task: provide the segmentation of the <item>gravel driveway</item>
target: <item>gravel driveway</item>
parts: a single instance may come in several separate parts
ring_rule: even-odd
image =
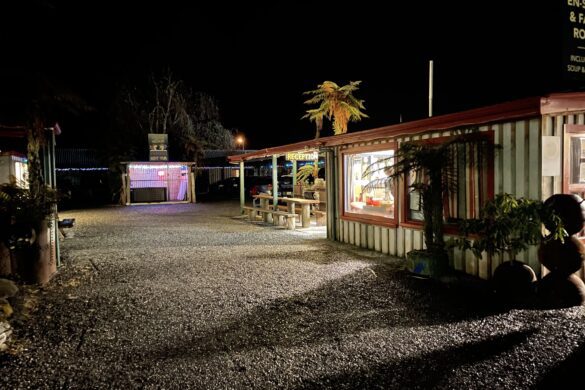
[[[326,240],[323,232],[298,230],[293,232],[236,219],[237,203],[212,203],[208,204],[121,207],[61,213],[60,218],[76,217],[75,236],[63,241],[65,263],[58,275],[45,290],[29,290],[22,307],[36,306],[30,317],[19,317],[14,321],[16,350],[0,359],[0,388],[80,388],[232,389],[251,388],[461,388],[549,388],[572,373],[582,388],[581,371],[585,362],[585,311],[580,307],[548,311],[526,310],[497,311],[488,304],[484,290],[473,284],[440,285],[431,281],[414,279],[401,270],[401,261]]]

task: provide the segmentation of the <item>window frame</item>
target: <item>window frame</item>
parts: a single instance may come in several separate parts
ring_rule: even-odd
[[[585,125],[565,124],[565,133],[563,149],[563,193],[568,194],[576,194],[580,196],[585,195],[585,183],[571,184],[571,142],[572,138],[585,138]]]
[[[397,143],[394,141],[387,142],[373,145],[359,146],[341,150],[341,172],[339,193],[341,194],[341,200],[339,203],[339,211],[340,219],[346,221],[357,222],[374,225],[394,228],[398,226],[399,202],[399,197],[397,191],[400,181],[399,179],[395,179],[395,184],[393,187],[392,194],[394,198],[394,214],[392,218],[365,214],[358,214],[345,211],[346,200],[347,194],[345,193],[347,177],[346,156],[371,152],[390,150],[397,152]]]
[[[416,220],[409,218],[409,214],[407,208],[410,200],[409,195],[410,190],[407,179],[403,177],[401,188],[401,204],[405,206],[401,208],[400,222],[400,226],[406,228],[423,230],[424,220]],[[485,202],[494,198],[494,154],[488,156],[487,173],[487,199],[482,199],[482,195],[480,190],[479,208],[481,208]],[[485,131],[464,135],[462,137],[470,140],[477,139],[484,139],[494,145],[494,130]],[[408,141],[418,144],[439,144],[461,135],[454,134],[454,135],[445,136]],[[443,225],[443,231],[447,234],[451,234],[455,235],[459,233],[459,229],[456,222],[449,222],[445,221]],[[474,195],[475,185],[473,181],[471,182],[466,182],[468,186],[471,186],[470,193]],[[479,217],[479,210],[471,210],[472,217]]]

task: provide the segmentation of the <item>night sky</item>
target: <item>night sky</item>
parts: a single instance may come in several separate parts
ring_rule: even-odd
[[[0,41],[0,72],[4,80],[30,72],[40,71],[60,80],[86,99],[96,110],[76,118],[63,118],[60,144],[90,146],[92,137],[107,126],[107,110],[118,87],[167,68],[196,91],[206,92],[218,99],[224,125],[241,130],[248,140],[247,147],[258,148],[304,140],[314,137],[314,124],[300,119],[306,109],[302,92],[314,88],[325,79],[344,84],[352,80],[362,80],[362,86],[355,96],[364,99],[370,118],[358,123],[350,123],[350,132],[397,123],[401,115],[405,121],[423,118],[427,114],[428,60],[435,61],[435,115],[550,92],[580,89],[580,85],[561,80],[560,16],[557,6],[537,4],[554,2],[513,2],[507,1],[457,2],[410,1],[400,7],[392,2],[361,1],[348,4],[323,2],[240,2],[236,5],[217,1],[212,6],[166,1],[151,5],[141,2],[82,1],[65,3],[46,0],[1,6]]]

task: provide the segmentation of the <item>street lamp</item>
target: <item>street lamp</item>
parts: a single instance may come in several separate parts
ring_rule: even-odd
[[[244,149],[244,140],[243,136],[238,136],[236,139],[236,143],[240,145],[241,143],[241,147],[243,151]]]

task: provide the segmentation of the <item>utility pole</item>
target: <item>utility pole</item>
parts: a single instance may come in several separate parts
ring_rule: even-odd
[[[429,60],[429,85],[428,98],[429,102],[428,109],[428,116],[431,117],[433,116],[433,60]]]

